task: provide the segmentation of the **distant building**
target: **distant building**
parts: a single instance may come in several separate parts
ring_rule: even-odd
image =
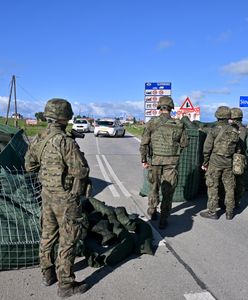
[[[135,122],[135,118],[133,116],[130,116],[126,117],[125,123],[128,124],[134,124]]]

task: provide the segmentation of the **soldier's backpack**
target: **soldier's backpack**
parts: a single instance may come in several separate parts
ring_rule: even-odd
[[[230,125],[227,125],[222,127],[216,138],[215,137],[214,144],[213,153],[226,157],[232,157],[235,152],[237,143],[238,143],[239,139],[239,134],[238,130],[234,127]]]
[[[233,158],[233,162],[232,169],[234,174],[236,175],[240,175],[244,174],[247,162],[246,160],[246,156],[242,154],[238,153],[234,153]]]

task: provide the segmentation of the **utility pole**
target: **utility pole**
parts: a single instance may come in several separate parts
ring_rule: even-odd
[[[14,99],[15,115],[14,126],[17,127],[18,127],[17,114],[17,108],[16,91],[16,78],[14,74],[12,77],[10,91],[8,103],[6,119],[5,123],[6,125],[8,124],[8,120],[9,116],[10,106],[12,95],[13,87],[14,89]]]

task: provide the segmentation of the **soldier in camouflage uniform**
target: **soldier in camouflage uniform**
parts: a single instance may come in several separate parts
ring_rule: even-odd
[[[151,189],[148,196],[148,208],[147,212],[154,221],[156,219],[157,207],[159,204],[159,191],[161,186],[162,198],[161,205],[160,207],[161,211],[159,224],[159,228],[162,229],[166,227],[167,223],[167,219],[170,214],[172,203],[173,194],[177,184],[178,171],[177,171],[180,153],[188,144],[188,138],[183,124],[180,120],[172,119],[170,113],[174,106],[172,98],[167,96],[163,96],[159,100],[157,107],[160,111],[160,116],[152,118],[146,125],[142,137],[140,146],[141,160],[144,168],[149,168],[148,173],[148,179],[151,184]],[[151,162],[148,161],[150,155]]]
[[[215,116],[218,121],[215,127],[210,130],[204,143],[203,151],[204,159],[202,169],[206,171],[206,181],[208,197],[207,206],[208,210],[200,213],[201,217],[212,219],[219,219],[216,212],[218,207],[220,182],[222,181],[224,187],[225,193],[226,219],[229,220],[233,219],[234,200],[235,178],[232,169],[233,154],[238,151],[240,151],[239,144],[239,133],[237,125],[230,125],[228,122],[231,116],[231,110],[226,106],[220,106],[216,111]]]
[[[231,111],[231,118],[230,123],[235,124],[239,127],[239,136],[243,155],[244,153],[247,157],[248,145],[248,129],[242,124],[243,114],[242,110],[239,108],[232,108]],[[235,207],[239,209],[240,201],[240,200],[245,190],[244,183],[244,174],[240,175],[235,175],[236,182],[235,195]]]
[[[31,144],[25,157],[25,166],[27,171],[39,171],[39,176],[42,186],[42,210],[41,217],[42,231],[40,245],[40,264],[43,277],[43,284],[47,286],[51,285],[58,280],[58,295],[61,297],[68,297],[77,293],[83,293],[88,289],[88,285],[83,282],[76,282],[73,268],[75,257],[75,247],[76,243],[86,226],[87,220],[82,213],[82,209],[79,197],[82,193],[82,184],[84,180],[88,175],[89,169],[87,162],[74,139],[65,134],[65,129],[73,114],[71,105],[67,100],[54,98],[48,101],[45,107],[44,115],[47,119],[48,123],[47,129],[43,132],[37,135]],[[56,260],[56,270],[55,272],[54,247],[58,242],[58,252]]]

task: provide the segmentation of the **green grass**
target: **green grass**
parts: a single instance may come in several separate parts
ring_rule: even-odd
[[[131,134],[137,137],[141,137],[143,132],[144,126],[145,125],[134,124],[130,124],[132,125],[125,125],[125,127],[126,131],[127,131]]]
[[[33,136],[44,130],[47,126],[47,122],[38,122],[38,124],[36,125],[26,125],[25,120],[19,119],[21,120],[17,120],[18,124],[18,128],[23,129],[27,136]],[[144,125],[136,124],[131,124],[129,125],[125,125],[125,127],[126,131],[133,135],[137,137],[141,137],[142,133],[143,133]],[[15,120],[11,118],[9,118],[8,121],[8,125],[14,127],[14,122]],[[5,118],[0,118],[0,124],[5,124],[6,120]],[[70,130],[72,126],[70,123],[67,128],[67,130]]]
[[[17,122],[18,128],[23,129],[26,135],[29,136],[34,136],[45,129],[47,126],[47,122],[38,122],[38,124],[36,125],[26,125],[25,120],[19,119],[21,120],[17,120]],[[8,125],[14,127],[15,123],[14,124],[14,119],[10,118],[9,120],[8,118]],[[6,119],[4,118],[0,118],[0,124],[1,124],[5,125]],[[71,128],[72,126],[70,123],[67,128],[67,130]]]

